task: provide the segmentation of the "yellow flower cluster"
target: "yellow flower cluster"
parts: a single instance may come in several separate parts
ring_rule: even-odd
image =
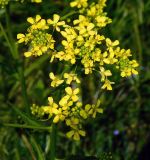
[[[108,90],[112,90],[112,84],[115,83],[111,81],[113,74],[112,69],[115,68],[119,69],[121,77],[127,77],[133,74],[138,74],[137,68],[139,64],[134,60],[129,60],[132,55],[130,50],[121,49],[119,46],[119,41],[117,40],[113,41],[109,38],[105,37],[102,33],[102,28],[106,27],[107,24],[111,23],[111,19],[107,17],[107,14],[103,11],[106,4],[106,0],[99,0],[97,4],[95,3],[88,4],[87,0],[75,0],[70,3],[71,7],[76,7],[77,10],[79,10],[79,17],[73,21],[73,23],[68,25],[65,21],[61,21],[61,17],[55,13],[52,19],[43,19],[37,14],[35,18],[29,17],[27,20],[30,24],[26,34],[19,33],[17,36],[18,43],[24,43],[29,46],[29,50],[23,54],[27,57],[34,56],[40,56],[43,54],[47,53],[50,55],[51,63],[57,59],[56,63],[57,62],[61,61],[65,64],[69,65],[70,69],[69,73],[64,73],[65,71],[60,75],[55,75],[51,71],[49,75],[51,81],[50,86],[54,88],[59,87],[55,92],[59,91],[59,97],[55,96],[48,97],[48,105],[46,106],[39,107],[35,105],[32,106],[32,113],[40,117],[46,114],[53,120],[53,123],[57,123],[63,121],[72,129],[65,135],[76,140],[80,140],[80,136],[85,136],[85,132],[82,128],[82,124],[84,120],[90,117],[95,118],[97,113],[102,113],[103,111],[100,107],[100,102],[98,99],[96,104],[90,104],[82,105],[80,86],[80,80],[79,75],[83,74],[89,75],[95,73],[100,76],[101,88]],[[53,34],[55,31],[60,37],[61,42],[57,48],[57,44],[54,45],[55,42]],[[78,67],[80,69],[75,69]],[[51,51],[51,54],[48,52]]]
[[[41,0],[31,0],[31,2],[37,3],[41,3],[43,1]]]
[[[0,0],[0,7],[3,8],[5,8],[3,7],[9,3],[9,0]]]
[[[71,8],[72,7],[76,7],[80,8],[83,7],[87,7],[88,5],[87,0],[76,0],[70,3]]]
[[[47,29],[49,29],[49,26],[45,19],[42,19],[40,15],[36,15],[36,17],[34,18],[30,17],[26,20],[32,25],[28,28],[28,32],[29,33],[25,34],[20,33],[17,35],[18,43],[20,43],[24,42],[25,44],[29,44],[29,50],[23,54],[27,57],[30,57],[32,55],[36,56],[40,56],[48,51],[48,50],[53,49],[54,49],[54,42],[52,35],[46,32]]]
[[[0,0],[0,7],[3,8],[12,0]],[[41,0],[31,0],[31,2],[36,3],[41,3],[43,1]],[[13,0],[16,1],[24,2],[24,0]]]
[[[81,83],[80,82],[80,81],[76,74],[72,73],[64,73],[62,79],[59,78],[61,77],[55,76],[53,72],[51,72],[50,75],[51,83],[51,87],[57,87],[63,84],[64,85],[66,86],[64,90],[63,89],[61,90],[62,94],[61,93],[62,97],[59,97],[59,101],[58,98],[55,102],[54,97],[48,97],[48,105],[39,107],[34,104],[31,108],[32,112],[32,114],[36,115],[39,117],[41,117],[46,114],[48,117],[53,119],[53,123],[57,123],[63,121],[67,124],[66,125],[70,127],[71,129],[70,131],[66,133],[67,138],[72,138],[75,140],[80,140],[80,136],[85,136],[85,132],[82,128],[82,122],[86,119],[90,117],[95,118],[97,113],[101,113],[104,111],[100,108],[100,100],[96,105],[92,104],[93,105],[87,104],[84,108],[83,106],[80,97],[80,91],[79,87],[76,86]],[[73,86],[75,87],[70,87]]]

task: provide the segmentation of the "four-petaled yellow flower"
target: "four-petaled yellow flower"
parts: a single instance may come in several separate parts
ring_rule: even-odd
[[[41,16],[40,15],[36,15],[36,17],[34,18],[31,17],[27,18],[27,21],[32,25],[30,29],[33,30],[39,29],[44,30],[49,28],[47,24],[46,26],[46,20],[41,18]]]
[[[48,97],[48,103],[49,101],[48,106],[45,106],[41,107],[43,110],[45,114],[49,114],[51,117],[53,114],[53,109],[59,108],[58,107],[58,105],[54,102],[53,97]]]
[[[106,79],[102,87],[100,88],[105,89],[106,88],[108,90],[112,90],[112,88],[111,84],[114,84],[114,82],[110,82],[110,81]]]
[[[72,81],[75,81],[76,83],[80,83],[80,81],[77,76],[76,74],[71,74],[73,73],[67,74],[69,73],[64,73],[64,78],[68,79],[66,80],[66,84],[71,84]]]
[[[101,81],[105,81],[105,80],[107,77],[112,75],[111,71],[109,70],[105,70],[105,68],[104,67],[100,67]]]
[[[54,123],[58,123],[60,120],[63,121],[65,120],[65,116],[63,112],[62,108],[53,108],[53,112],[55,116],[54,117],[53,121]]]
[[[54,73],[51,72],[49,75],[51,80],[52,80],[51,85],[52,87],[56,87],[63,83],[64,81],[65,80],[60,80],[59,77],[55,76]]]
[[[54,28],[59,32],[60,32],[60,26],[64,26],[65,25],[65,21],[60,21],[59,23],[60,17],[60,16],[56,14],[53,15],[53,20],[49,19],[48,18],[47,22],[49,25],[53,25]]]
[[[79,92],[79,88],[74,89],[74,90],[70,87],[66,87],[68,88],[65,88],[66,93],[68,94],[65,96],[69,98],[74,102],[78,101],[79,97],[77,95]]]
[[[85,131],[82,130],[77,128],[76,126],[75,128],[74,128],[70,131],[66,133],[66,136],[69,138],[73,138],[75,140],[79,141],[80,139],[80,135],[83,136],[87,135],[86,134]]]
[[[18,34],[17,35],[18,43],[21,43],[25,41],[25,35],[20,33]]]

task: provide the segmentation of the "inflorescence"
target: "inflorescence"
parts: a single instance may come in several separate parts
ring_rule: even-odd
[[[0,0],[0,8],[4,8],[5,6],[9,4],[9,2],[13,2],[17,1],[24,2],[24,0]],[[41,0],[30,0],[30,2],[37,3],[41,3],[43,1]]]
[[[102,114],[103,110],[100,106],[100,99],[97,100],[96,104],[90,104],[82,105],[81,95],[80,84],[81,79],[79,71],[76,69],[77,65],[81,67],[80,71],[87,75],[95,73],[100,75],[101,89],[112,90],[112,86],[115,82],[110,80],[113,74],[113,69],[119,70],[121,77],[128,77],[133,74],[137,75],[138,73],[137,69],[138,63],[134,60],[129,60],[132,55],[130,49],[126,50],[119,47],[119,41],[117,40],[114,41],[109,38],[105,37],[102,33],[102,29],[112,22],[112,21],[103,10],[106,5],[106,0],[98,0],[98,3],[94,3],[88,4],[87,0],[75,0],[70,3],[70,7],[75,7],[78,11],[79,15],[78,19],[75,19],[71,25],[61,20],[61,18],[58,14],[54,14],[52,19],[44,19],[38,14],[35,18],[29,17],[27,20],[30,25],[25,34],[20,33],[17,35],[18,43],[25,43],[29,48],[24,54],[25,57],[29,57],[33,56],[37,57],[47,53],[50,57],[50,62],[53,63],[54,61],[66,63],[70,65],[70,67],[75,66],[75,70],[65,71],[60,75],[56,75],[51,71],[49,75],[50,79],[50,86],[54,88],[60,87],[59,92],[59,97],[52,96],[48,97],[48,105],[39,107],[34,103],[31,108],[33,114],[42,117],[47,114],[51,120],[52,118],[53,123],[57,123],[61,121],[66,122],[64,123],[72,129],[66,133],[67,137],[72,138],[75,140],[79,140],[81,136],[85,136],[85,132],[82,127],[84,120],[90,117],[95,118],[98,112]],[[55,47],[56,41],[53,36],[54,31],[62,37],[60,50]]]

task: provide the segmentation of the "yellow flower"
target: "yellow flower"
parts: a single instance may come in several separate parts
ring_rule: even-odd
[[[107,77],[112,75],[111,71],[109,70],[105,70],[105,68],[104,67],[100,67],[101,81],[104,81]]]
[[[29,29],[33,30],[40,29],[44,30],[49,28],[47,24],[46,25],[46,20],[45,19],[41,19],[41,16],[40,15],[36,15],[36,17],[34,18],[31,17],[27,18],[27,21],[31,24],[32,24],[31,28]]]
[[[60,107],[61,106],[63,110],[67,110],[69,107],[73,105],[73,102],[71,101],[69,101],[69,97],[67,96],[65,96],[62,98],[61,99],[59,102]]]
[[[80,139],[80,135],[83,136],[87,135],[86,134],[85,131],[82,130],[77,128],[76,126],[76,128],[71,130],[72,131],[67,132],[66,135],[68,138],[72,138],[77,141],[81,140]]]
[[[88,5],[87,0],[74,0],[74,1],[70,3],[71,8],[72,7],[76,7],[81,8],[82,7],[86,8]]]
[[[17,35],[18,43],[21,43],[25,41],[25,35],[20,33],[18,34]]]
[[[59,23],[60,17],[60,16],[56,14],[53,15],[53,20],[49,19],[47,21],[48,24],[53,25],[54,28],[59,32],[60,32],[60,28],[58,27],[63,26],[65,25],[65,21],[60,21]]]
[[[50,114],[48,115],[52,116],[53,112],[54,109],[58,108],[58,106],[55,102],[54,104],[53,97],[48,97],[49,105],[48,106],[44,106],[40,107],[42,108],[44,113],[46,114]]]
[[[110,53],[108,57],[103,59],[103,61],[107,64],[113,64],[117,62],[118,60],[119,59],[115,58],[115,54],[112,48],[109,49],[109,53]]]
[[[67,87],[66,89],[65,87],[66,94],[67,92],[67,97],[68,97],[74,102],[78,101],[79,97],[77,95],[79,92],[79,88],[74,89],[74,91],[71,87]]]
[[[58,123],[60,120],[63,121],[65,120],[65,116],[62,109],[60,108],[53,108],[53,112],[55,115],[53,121],[53,123]]]
[[[63,83],[64,81],[65,80],[61,80],[57,77],[51,72],[49,75],[51,80],[52,80],[51,85],[52,87],[56,87]]]
[[[28,51],[29,52],[24,52],[24,56],[26,57],[30,57],[32,54],[32,52]]]
[[[95,18],[95,19],[97,23],[97,26],[100,27],[104,27],[109,23],[111,23],[111,19],[109,19],[109,18],[105,16],[100,16],[100,15]]]
[[[96,34],[96,31],[93,30],[95,26],[93,23],[89,23],[87,27],[81,26],[82,27],[78,26],[80,27],[75,27],[79,30],[79,34],[85,37],[92,36]]]
[[[114,82],[110,82],[110,81],[106,79],[103,86],[100,88],[105,89],[106,88],[108,90],[112,90],[112,88],[111,84],[114,84]]]
[[[96,105],[92,104],[93,105],[87,104],[85,107],[85,112],[90,115],[92,115],[93,118],[95,118],[97,113],[103,113],[103,109],[98,107],[100,106],[100,101],[100,100],[99,99]]]
[[[66,80],[66,84],[71,84],[72,81],[76,81],[76,83],[80,83],[80,81],[77,76],[76,74],[71,74],[73,73],[67,74],[69,73],[64,73],[64,78],[68,79]]]
[[[68,42],[72,42],[72,40],[74,40],[77,36],[77,34],[75,30],[73,29],[75,28],[70,27],[69,28],[65,28],[65,30],[63,31],[61,31],[62,36],[66,38]]]
[[[81,62],[84,66],[85,72],[85,74],[89,74],[92,73],[94,62],[93,64],[93,60],[89,59],[88,57],[84,56]]]
[[[106,44],[108,48],[111,48],[116,46],[119,45],[119,41],[117,40],[116,39],[113,43],[109,38],[106,38]]]
[[[79,119],[75,117],[71,117],[71,118],[66,120],[66,125],[68,126],[75,127],[78,123],[79,125]]]

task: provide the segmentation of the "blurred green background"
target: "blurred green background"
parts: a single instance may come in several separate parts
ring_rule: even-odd
[[[148,145],[150,149],[150,74],[150,1],[146,0],[108,0],[105,10],[113,21],[112,24],[108,25],[104,31],[105,35],[115,40],[116,39],[120,40],[121,48],[131,48],[134,58],[140,63],[139,76],[136,76],[125,79],[119,79],[117,74],[115,78],[117,83],[116,83],[112,92],[100,92],[102,103],[102,108],[104,108],[104,113],[100,115],[94,120],[90,120],[85,123],[85,128],[87,132],[87,136],[77,143],[66,139],[64,135],[65,126],[59,125],[59,132],[57,140],[57,157],[59,159],[73,155],[77,155],[79,160],[86,156],[95,156],[102,160],[104,159],[123,160],[150,160]],[[49,59],[47,55],[34,59],[26,59],[23,57],[23,53],[26,48],[19,45],[20,61],[14,60],[10,53],[7,43],[1,31],[0,32],[0,160],[21,160],[40,159],[39,152],[43,152],[45,159],[48,160],[50,149],[50,136],[49,131],[7,127],[2,124],[7,123],[18,123],[23,124],[26,118],[26,114],[22,115],[19,111],[13,108],[18,108],[24,113],[23,103],[20,82],[17,69],[21,62],[24,67],[24,71],[27,87],[27,92],[30,104],[35,103],[42,105],[47,103],[47,98],[50,94],[48,74],[51,69],[56,68],[54,64],[49,64]],[[16,33],[25,32],[27,27],[26,18],[34,15],[39,14],[46,18],[52,17],[53,12],[62,15],[66,14],[71,11],[68,5],[69,1],[65,0],[45,0],[43,3],[39,4],[12,2],[7,8],[7,12],[10,17],[11,24],[9,26],[11,29],[13,38],[16,42]],[[85,92],[85,97],[85,102],[88,96],[89,100],[95,93],[97,84],[97,80],[92,78],[88,81],[85,77],[85,83],[82,87]],[[0,9],[0,22],[3,24],[4,28],[7,28],[4,9]],[[49,122],[41,122],[48,126]],[[70,157],[69,160],[74,159]]]

